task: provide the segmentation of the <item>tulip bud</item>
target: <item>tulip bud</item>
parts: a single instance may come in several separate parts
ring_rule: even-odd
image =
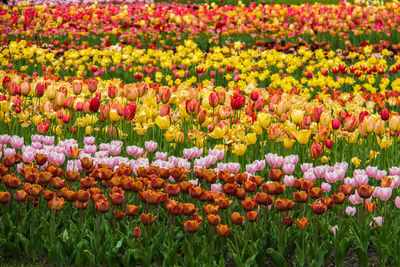
[[[336,119],[333,119],[331,123],[332,123],[332,129],[336,130],[339,129],[340,125],[340,123],[339,119],[335,118]]]
[[[160,109],[160,116],[165,117],[163,116],[168,116],[170,112],[170,106],[167,104],[163,104]]]
[[[117,87],[113,85],[109,85],[108,90],[108,96],[111,98],[115,98],[117,95]]]
[[[298,125],[300,125],[302,123],[304,116],[304,111],[296,109],[294,110],[293,110],[291,114],[291,118],[293,122],[294,123]]]
[[[21,94],[25,96],[29,95],[29,94],[31,90],[30,84],[26,81],[23,81],[20,86],[21,88]]]
[[[130,120],[132,120],[134,118],[136,111],[136,103],[134,102],[132,102],[126,106],[124,110],[124,113],[123,114],[125,119]]]
[[[94,93],[97,89],[98,84],[98,80],[94,78],[89,78],[87,81],[88,90],[92,93]]]
[[[141,233],[141,228],[139,227],[135,227],[133,231],[133,235],[135,239],[136,237],[136,239],[140,237],[141,237],[142,231]]]
[[[214,108],[215,107],[219,104],[219,100],[217,94],[213,92],[213,94],[212,92],[209,96],[209,102],[210,106]]]
[[[382,109],[380,113],[381,117],[381,119],[385,121],[389,119],[389,113],[388,109],[384,108],[386,109]]]
[[[200,109],[200,111],[197,117],[198,122],[201,124],[206,120],[207,116],[207,111],[204,109]]]
[[[169,101],[171,97],[171,92],[169,88],[165,88],[161,90],[160,91],[161,101],[165,104],[167,104]]]
[[[37,85],[36,83],[35,90],[36,96],[41,97],[44,95],[44,91],[45,89],[43,84],[42,83],[38,83]]]
[[[327,148],[331,148],[333,144],[333,140],[332,139],[328,139],[325,141],[325,145]]]
[[[259,97],[259,95],[258,91],[252,91],[250,95],[250,99],[253,101],[257,101]]]
[[[320,121],[319,121],[321,125],[326,126],[328,127],[331,123],[331,116],[329,112],[328,111],[324,111],[324,113],[323,111],[320,117]]]
[[[321,144],[322,143],[316,142],[315,142],[311,145],[310,152],[310,156],[315,159],[320,157],[321,156],[323,152],[323,148]]]
[[[82,82],[78,81],[74,81],[72,87],[73,85],[73,93],[76,95],[80,95],[82,91]]]
[[[57,106],[61,107],[64,106],[65,102],[66,98],[65,100],[65,95],[63,93],[59,92],[56,95],[56,102]]]

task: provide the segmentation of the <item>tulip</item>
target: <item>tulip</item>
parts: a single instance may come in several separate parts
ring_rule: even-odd
[[[357,190],[358,194],[361,198],[366,199],[370,198],[373,192],[374,192],[374,188],[370,187],[372,186],[366,185],[362,185],[360,186],[359,186]]]
[[[7,204],[10,200],[10,193],[8,192],[0,192],[0,204]]]
[[[53,199],[48,202],[48,209],[51,210],[55,210],[56,212],[61,210],[63,208],[64,200],[63,198],[54,197]]]
[[[141,233],[141,228],[137,226],[136,226],[133,231],[133,236],[136,240],[137,239],[140,237],[141,237],[142,231]]]
[[[357,208],[348,206],[347,208],[346,206],[345,212],[346,214],[350,216],[350,215],[353,216],[356,214],[356,209]]]
[[[299,131],[296,131],[293,133],[297,141],[301,144],[307,144],[309,140],[311,133],[311,131],[309,130],[303,130]]]
[[[309,220],[308,218],[302,218],[299,220],[300,219],[296,219],[296,222],[299,227],[299,228],[304,229],[307,227]]]
[[[291,118],[293,122],[294,123],[298,125],[300,125],[302,123],[304,115],[304,111],[296,109],[294,110],[293,110],[291,114]]]
[[[339,129],[340,125],[340,121],[336,118],[334,118],[331,123],[332,125],[332,129],[336,130]]]
[[[318,142],[314,142],[311,146],[310,150],[310,154],[311,158],[315,158],[314,159],[318,158],[322,155],[323,151],[323,147],[321,143]]]
[[[249,222],[253,222],[257,221],[258,216],[258,212],[256,211],[249,211],[246,213],[247,219]]]
[[[231,105],[232,109],[237,110],[242,109],[245,105],[246,98],[245,97],[241,92],[235,91],[233,96],[231,98]]]
[[[311,206],[313,213],[318,214],[316,215],[320,215],[322,214],[327,210],[327,206],[321,202],[315,201],[317,202],[313,202]]]
[[[223,237],[227,237],[231,231],[231,229],[228,225],[224,225],[220,224],[217,228],[217,232],[218,236]]]
[[[380,115],[382,120],[385,121],[389,119],[389,113],[388,109],[384,108],[386,109],[382,109],[380,112]]]
[[[208,224],[211,226],[215,226],[219,224],[221,221],[221,217],[217,215],[211,214],[209,214],[205,217],[207,217]]]
[[[185,221],[184,225],[185,231],[189,233],[193,233],[197,232],[200,225],[200,223],[196,220],[187,220],[189,221]]]
[[[141,223],[146,226],[149,225],[151,225],[153,223],[157,216],[154,216],[154,215],[150,213],[146,214],[142,213],[144,214],[141,214],[140,219]]]

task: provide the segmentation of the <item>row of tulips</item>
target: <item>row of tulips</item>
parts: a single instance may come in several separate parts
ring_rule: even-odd
[[[85,47],[78,50],[70,49],[60,53],[58,49],[41,48],[35,45],[27,46],[25,39],[17,42],[12,41],[0,50],[0,62],[5,69],[18,71],[35,77],[54,75],[62,77],[99,78],[111,80],[120,79],[126,83],[138,82],[159,83],[163,85],[174,86],[182,84],[192,86],[198,83],[232,88],[237,86],[242,89],[251,83],[261,87],[269,86],[275,90],[282,88],[286,92],[299,90],[307,96],[315,96],[320,93],[327,94],[331,89],[357,93],[363,92],[384,94],[389,90],[399,90],[399,81],[397,74],[400,68],[399,58],[395,52],[389,50],[391,46],[387,41],[377,45],[366,44],[359,47],[353,47],[349,42],[347,51],[317,49],[313,51],[311,47],[303,46],[296,46],[280,51],[278,45],[263,51],[259,49],[241,49],[242,43],[237,41],[232,49],[227,46],[216,46],[207,51],[202,51],[194,41],[187,40],[174,51],[170,50],[139,49],[134,46],[116,46],[111,49],[98,49],[90,47]]]
[[[395,40],[400,41],[398,33],[399,17],[398,13],[399,5],[396,1],[388,2],[382,6],[353,4],[343,1],[339,5],[309,4],[291,6],[283,5],[264,5],[253,3],[247,6],[240,4],[223,6],[219,7],[214,4],[208,5],[185,5],[161,3],[157,4],[135,4],[117,5],[109,4],[75,5],[21,5],[17,7],[2,6],[0,10],[2,16],[1,25],[1,33],[9,38],[36,39],[50,39],[57,38],[61,41],[81,40],[93,42],[93,36],[102,38],[101,42],[105,45],[115,44],[117,40],[132,43],[135,39],[155,41],[162,39],[162,44],[172,45],[174,41],[183,37],[188,38],[198,38],[215,43],[220,42],[222,37],[231,35],[229,41],[233,42],[244,38],[252,41],[259,40],[268,40],[305,38],[331,41],[330,37],[354,40],[369,40],[371,36],[377,42],[382,39]]]
[[[0,229],[4,241],[0,247],[3,256],[21,257],[24,253],[31,261],[44,256],[51,264],[61,260],[78,265],[91,264],[109,264],[115,261],[124,265],[139,264],[148,266],[155,262],[162,264],[224,264],[232,261],[239,266],[265,263],[266,257],[270,262],[287,266],[291,264],[321,266],[331,254],[334,246],[335,264],[344,266],[345,257],[350,247],[354,247],[362,266],[368,266],[368,249],[371,243],[378,252],[381,265],[398,263],[398,229],[393,225],[398,222],[400,167],[394,166],[387,170],[372,166],[352,170],[352,177],[345,177],[351,171],[347,162],[329,165],[315,166],[311,163],[299,163],[299,155],[284,156],[270,153],[263,159],[252,163],[257,169],[240,172],[240,163],[222,163],[226,157],[224,151],[210,150],[204,158],[210,158],[211,164],[190,166],[191,157],[202,158],[204,150],[185,150],[183,157],[169,156],[165,153],[157,152],[156,142],[146,142],[145,149],[126,147],[127,156],[111,156],[115,147],[123,147],[122,142],[115,141],[109,144],[99,144],[100,151],[93,154],[86,152],[88,145],[97,148],[95,137],[85,137],[85,150],[78,149],[77,140],[67,140],[56,143],[53,136],[31,135],[31,145],[25,145],[25,140],[17,136],[1,135],[0,139],[4,153],[0,167],[0,208],[3,214]],[[143,150],[141,155],[133,155],[133,150]],[[149,157],[152,152],[159,153],[154,160]],[[296,171],[290,170],[287,165],[294,165]]]
[[[158,140],[160,151],[181,153],[193,146],[206,149],[223,149],[243,166],[257,160],[257,152],[267,153],[272,151],[287,155],[295,151],[300,151],[301,160],[334,164],[339,161],[349,161],[356,167],[382,162],[387,170],[392,165],[399,163],[397,157],[389,160],[388,155],[397,155],[398,135],[400,128],[400,118],[398,114],[398,91],[386,91],[385,95],[377,93],[373,94],[354,94],[331,90],[330,94],[310,100],[300,92],[286,93],[282,90],[258,88],[250,84],[242,90],[238,88],[230,89],[205,86],[190,87],[183,85],[175,87],[166,87],[151,83],[125,84],[115,80],[111,82],[91,78],[86,80],[74,79],[63,81],[58,78],[31,77],[23,74],[1,72],[2,88],[7,91],[0,98],[0,127],[3,132],[10,132],[29,140],[31,132],[44,135],[53,134],[57,139],[76,138],[82,148],[84,141],[83,135],[93,135],[106,144],[117,138],[142,148],[148,140]],[[144,152],[130,147],[130,154],[140,156]],[[94,154],[97,150],[87,146],[84,151]],[[112,153],[120,154],[118,147]],[[193,156],[196,152],[185,152]]]

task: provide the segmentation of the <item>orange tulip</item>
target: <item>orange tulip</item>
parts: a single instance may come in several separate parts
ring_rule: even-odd
[[[139,207],[135,205],[126,205],[126,207],[125,212],[127,216],[134,217],[137,213],[139,209]]]
[[[140,220],[142,224],[148,226],[146,225],[151,225],[153,223],[157,216],[154,216],[154,215],[150,213],[146,214],[143,213],[142,215],[141,213]]]
[[[327,210],[327,206],[321,202],[315,201],[317,202],[313,202],[311,206],[313,213],[318,214],[316,215],[320,215],[322,214]]]
[[[369,201],[364,203],[366,204],[365,205],[366,209],[369,213],[375,211],[376,206],[376,202],[374,200],[373,202]]]
[[[212,214],[208,214],[207,216],[207,220],[209,225],[212,226],[218,225],[221,221],[221,217],[217,215]]]
[[[248,197],[249,198],[247,198],[243,201],[241,202],[244,209],[244,210],[248,211],[252,210],[257,206],[257,202],[255,200]]]
[[[184,225],[185,231],[189,233],[193,233],[197,232],[200,225],[200,223],[196,220],[189,220],[184,223]]]
[[[48,203],[48,209],[50,210],[54,209],[55,211],[59,211],[63,208],[64,200],[63,198],[54,197],[52,201],[51,199]]]
[[[250,222],[254,222],[257,221],[258,216],[258,212],[256,211],[248,211],[246,215],[247,216],[247,220]]]
[[[298,218],[296,221],[296,222],[299,227],[299,228],[304,229],[307,227],[309,220],[308,218],[303,218],[299,220]]]
[[[5,204],[9,202],[10,200],[10,193],[6,191],[7,192],[0,192],[0,204]]]
[[[244,221],[244,216],[241,216],[238,212],[234,212],[230,215],[232,223],[236,225],[241,225]]]
[[[231,231],[231,230],[228,225],[224,225],[220,224],[217,228],[217,232],[218,236],[223,237],[227,237]]]
[[[254,200],[259,204],[264,206],[268,206],[272,204],[274,197],[271,195],[265,193],[261,193],[259,192],[254,196]]]
[[[332,198],[336,205],[337,204],[341,204],[345,201],[346,197],[344,194],[345,193],[340,192],[336,194],[332,194]]]
[[[293,195],[294,200],[298,203],[306,203],[308,198],[308,195],[306,191],[296,191],[298,192],[294,192]]]

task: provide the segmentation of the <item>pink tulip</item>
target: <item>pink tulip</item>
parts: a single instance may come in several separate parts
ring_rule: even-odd
[[[384,188],[380,187],[376,187],[373,193],[373,196],[378,198],[383,201],[386,201],[390,199],[392,192],[392,188],[388,188],[386,187]]]
[[[354,175],[354,180],[355,182],[358,186],[363,185],[367,185],[368,183],[368,176],[366,175],[359,174],[355,176]]]
[[[166,160],[168,156],[167,153],[168,152],[156,152],[155,154],[155,158],[158,160]]]
[[[89,136],[86,137],[85,136],[83,141],[84,145],[94,145],[95,141],[95,137]]]
[[[149,152],[153,152],[157,149],[157,145],[158,145],[156,142],[152,141],[145,141],[145,149]]]
[[[303,163],[302,165],[301,163],[301,168],[302,172],[305,172],[309,170],[309,169],[313,169],[313,164],[311,163]]]
[[[385,170],[378,170],[376,177],[377,180],[381,180],[387,176],[387,171]]]
[[[375,178],[377,174],[378,170],[378,167],[374,166],[375,167],[370,166],[367,166],[365,170],[367,175],[370,177],[371,177]]]
[[[22,148],[24,145],[24,139],[23,137],[19,137],[15,135],[11,137],[10,142],[11,146],[15,149],[22,149]]]
[[[316,177],[313,171],[311,170],[307,170],[309,171],[305,172],[303,176],[304,178],[313,182],[316,180]]]
[[[338,228],[338,226],[337,225],[336,225],[332,227],[332,231],[335,236]]]
[[[294,172],[295,166],[295,165],[288,163],[289,164],[284,164],[283,167],[283,172],[286,174],[292,174]]]
[[[43,143],[46,145],[54,145],[55,139],[55,137],[53,136],[44,136],[43,139]]]
[[[211,184],[211,191],[214,192],[221,192],[222,186],[221,184]]]
[[[321,188],[322,188],[324,192],[330,192],[331,190],[331,185],[328,183],[323,182],[322,184],[321,182]]]
[[[317,179],[318,178],[324,178],[325,176],[326,170],[326,166],[318,166],[314,168],[314,173]]]
[[[377,226],[381,227],[383,223],[383,218],[382,216],[378,216],[373,218],[374,222],[373,220],[370,224],[370,226],[375,227]]]
[[[400,208],[400,198],[398,195],[395,199],[395,206],[398,208]]]
[[[121,147],[116,145],[111,145],[108,147],[108,151],[111,155],[115,156],[120,154],[121,152]]]
[[[5,134],[4,135],[0,135],[0,144],[8,144],[10,141],[11,137],[9,135]]]
[[[344,184],[349,185],[353,187],[357,186],[356,185],[356,183],[354,179],[349,177],[348,177],[344,179]]]
[[[8,157],[13,155],[17,153],[16,152],[15,149],[10,148],[6,148],[4,151],[4,157]]]
[[[29,151],[25,152],[23,152],[22,155],[22,159],[25,163],[29,163],[33,162],[35,154],[33,152]]]
[[[284,180],[285,187],[286,186],[292,186],[294,178],[294,176],[290,175],[285,175]]]
[[[84,152],[91,155],[95,154],[97,150],[97,147],[94,145],[85,145],[84,148]]]
[[[389,169],[389,173],[391,176],[400,175],[400,168],[398,167],[392,167],[390,168]]]
[[[354,216],[356,213],[356,208],[354,207],[348,206],[347,208],[346,206],[345,213],[350,216]]]

